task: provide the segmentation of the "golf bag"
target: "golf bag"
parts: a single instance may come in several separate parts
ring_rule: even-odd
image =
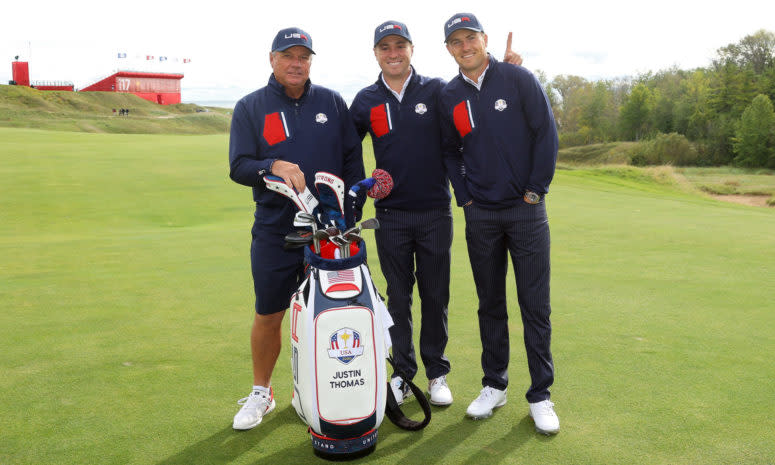
[[[388,329],[394,324],[373,282],[367,265],[365,243],[360,241],[357,253],[347,258],[327,259],[315,254],[309,247],[305,247],[305,258],[308,265],[305,279],[291,299],[290,312],[291,357],[294,389],[292,403],[298,415],[309,427],[313,448],[316,454],[325,458],[342,458],[369,454],[376,447],[377,431],[386,413],[401,428],[415,430],[423,428],[430,420],[430,408],[424,394],[420,389],[410,383],[426,416],[423,422],[416,422],[405,417],[396,404],[386,376],[386,362],[391,344]]]

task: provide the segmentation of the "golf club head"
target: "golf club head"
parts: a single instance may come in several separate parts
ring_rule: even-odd
[[[347,244],[348,244],[347,240],[340,234],[334,236],[330,236],[329,240],[333,243],[338,246],[343,246]]]
[[[309,231],[295,231],[285,236],[284,250],[287,250],[299,248],[306,246],[313,243],[313,233]]]
[[[379,229],[380,225],[378,220],[375,218],[372,218],[365,220],[360,223],[360,229]]]
[[[314,235],[311,231],[301,230],[297,230],[299,231],[292,232],[286,235],[284,239],[286,243],[297,243],[306,244],[310,243],[313,239]]]
[[[298,211],[294,217],[294,226],[299,227],[310,227],[316,228],[317,222],[315,218],[312,214],[301,211]]]
[[[363,240],[362,239],[361,234],[360,236],[359,232],[354,231],[350,232],[349,231],[343,234],[344,238],[350,243],[358,243]]]
[[[319,229],[321,230],[317,230],[314,234],[314,238],[318,240],[328,240],[330,236],[329,237],[328,230],[326,229]]]

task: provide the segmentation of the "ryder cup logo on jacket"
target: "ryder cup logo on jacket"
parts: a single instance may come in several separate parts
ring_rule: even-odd
[[[415,111],[416,113],[421,115],[426,113],[427,112],[427,108],[425,104],[423,103],[418,103],[415,108]]]
[[[327,121],[327,116],[323,113],[318,113],[316,116],[316,122],[322,124],[326,123]]]
[[[494,108],[498,111],[502,111],[506,109],[507,107],[506,101],[502,99],[498,99],[495,103]]]
[[[330,342],[329,357],[338,359],[342,363],[346,364],[350,363],[353,359],[363,354],[364,348],[361,344],[361,337],[358,332],[350,328],[345,327],[340,329],[331,335]]]

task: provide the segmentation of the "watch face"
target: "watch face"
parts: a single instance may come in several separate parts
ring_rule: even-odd
[[[536,204],[540,201],[540,197],[537,193],[533,192],[526,192],[524,196],[525,201],[531,204]]]

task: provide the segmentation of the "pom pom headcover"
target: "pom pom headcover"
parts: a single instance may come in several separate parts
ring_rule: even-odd
[[[393,181],[391,176],[387,171],[380,169],[375,169],[372,173],[372,177],[376,182],[367,192],[368,196],[375,199],[383,199],[390,193],[393,187]]]

